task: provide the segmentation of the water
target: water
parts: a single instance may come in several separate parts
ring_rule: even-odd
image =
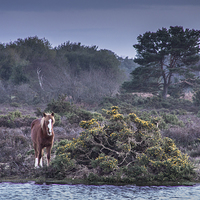
[[[11,199],[20,200],[35,200],[40,199],[44,200],[48,199],[58,199],[60,200],[65,199],[69,200],[73,199],[80,200],[112,200],[135,199],[139,200],[144,199],[179,199],[181,200],[186,199],[192,199],[196,200],[200,199],[200,185],[190,186],[144,186],[115,186],[105,185],[101,186],[87,185],[59,185],[55,184],[49,185],[37,185],[33,183],[18,184],[14,183],[0,183],[0,199],[2,200],[6,199],[13,200]]]

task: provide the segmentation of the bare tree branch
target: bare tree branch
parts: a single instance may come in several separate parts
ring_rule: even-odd
[[[41,68],[37,68],[37,72],[39,84],[42,90],[44,90],[43,85],[43,75],[41,75]]]

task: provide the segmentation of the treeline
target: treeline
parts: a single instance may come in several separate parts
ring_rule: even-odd
[[[75,102],[80,102],[93,103],[101,99],[105,96],[111,96],[116,93],[119,87],[126,78],[123,68],[128,66],[122,65],[120,70],[121,60],[114,53],[108,50],[98,50],[98,46],[85,46],[80,43],[73,43],[67,42],[60,45],[58,47],[52,48],[50,42],[44,38],[40,39],[36,36],[18,40],[7,44],[0,44],[0,102],[19,102],[34,103],[45,102],[64,94],[69,98]]]
[[[75,103],[80,103],[93,104],[100,101],[106,97],[112,97],[118,93],[148,92],[166,99],[168,95],[177,98],[184,96],[186,91],[192,91],[199,95],[200,93],[200,49],[199,45],[200,35],[200,30],[189,30],[179,26],[171,27],[168,29],[164,28],[160,29],[156,32],[147,32],[137,37],[138,43],[132,46],[138,51],[135,59],[123,58],[119,57],[109,50],[101,49],[99,51],[97,46],[85,46],[80,43],[75,43],[67,42],[53,48],[48,40],[44,38],[40,39],[36,36],[18,40],[7,44],[0,44],[0,102],[10,102],[31,103],[36,104],[42,102],[48,103],[51,99],[57,99],[59,95],[66,95],[69,100]]]

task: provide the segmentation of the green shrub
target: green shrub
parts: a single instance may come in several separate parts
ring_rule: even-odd
[[[158,116],[158,114],[156,110],[151,110],[151,115],[156,116]]]
[[[140,181],[148,181],[157,180],[161,181],[166,180],[173,180],[188,179],[192,177],[193,171],[193,167],[186,155],[181,153],[176,146],[173,140],[169,138],[162,138],[158,128],[149,121],[141,120],[135,113],[131,113],[127,116],[120,114],[118,107],[115,106],[106,112],[111,117],[101,125],[94,119],[80,122],[80,126],[85,129],[78,138],[74,139],[71,141],[65,140],[59,143],[56,152],[56,156],[55,160],[62,169],[72,169],[72,167],[76,168],[73,164],[75,163],[79,166],[84,166],[97,171],[97,176],[92,175],[88,176],[88,180],[96,180],[101,174],[101,180],[109,182],[126,181],[130,182],[135,180]]]
[[[66,112],[65,115],[67,119],[68,119],[71,124],[76,123],[78,123],[83,120],[88,120],[92,119],[92,115],[93,117],[92,113],[83,109],[78,108],[76,109],[75,109],[71,112]]]
[[[190,156],[193,157],[199,157],[200,155],[200,149],[198,144],[198,147],[196,149],[192,149],[190,153]]]
[[[200,134],[199,125],[194,123],[195,122],[188,122],[188,124],[190,124],[185,127],[175,127],[167,129],[163,131],[163,136],[171,138],[174,140],[175,140],[177,146],[181,147],[182,151],[189,153],[187,154],[191,156],[192,156],[198,152],[199,152],[200,136]],[[192,123],[192,127],[191,125]],[[198,121],[197,122],[198,124]]]
[[[178,117],[175,115],[164,113],[162,116],[163,120],[164,118],[165,123],[169,123],[173,125],[184,126],[184,123],[181,121],[179,121]]]
[[[70,170],[71,170],[76,167],[75,162],[75,160],[71,159],[71,153],[66,151],[66,147],[67,147],[69,143],[70,145],[70,141],[66,140],[63,140],[58,143],[59,144],[55,147],[56,149],[56,156],[54,160],[52,162],[53,167],[55,167],[57,171],[59,171],[65,173],[65,171]]]
[[[9,112],[8,117],[13,121],[17,118],[21,118],[22,117],[22,113],[20,111],[16,110],[17,111]]]
[[[34,112],[37,117],[39,117],[43,116],[43,112],[40,108],[36,108],[36,111]]]
[[[118,160],[113,157],[105,155],[104,153],[101,153],[96,159],[91,162],[93,163],[91,163],[93,168],[95,168],[99,166],[104,173],[109,173],[117,169],[118,167]]]
[[[29,155],[34,155],[35,153],[34,149],[29,150],[26,154]]]
[[[113,106],[118,105],[118,106],[123,114],[127,114],[133,112],[135,112],[135,108],[150,109],[148,108],[155,109],[167,109],[168,111],[173,110],[177,110],[175,114],[181,114],[182,111],[180,113],[178,110],[182,110],[181,109],[188,112],[192,112],[196,111],[196,109],[192,101],[178,98],[168,97],[164,99],[160,96],[155,95],[151,97],[145,97],[136,95],[138,94],[126,93],[120,93],[122,94],[117,94],[116,96],[111,98],[109,97],[104,99],[98,106],[100,109],[105,108],[103,109],[108,109]]]
[[[164,109],[174,110],[178,109],[179,110],[183,109],[183,110],[191,112],[195,111],[196,109],[191,101],[183,99],[178,99],[171,97],[166,98],[168,99],[164,99],[159,96],[153,96],[146,99],[148,100],[143,106],[148,108],[149,107],[159,109],[166,108]]]
[[[20,105],[16,102],[12,102],[11,104],[10,102],[10,106],[15,107],[20,107]]]
[[[184,88],[180,86],[182,85],[177,84],[173,85],[172,84],[169,88],[168,92],[171,97],[172,95],[172,97],[177,99],[184,96]],[[176,84],[178,81],[177,77],[175,80]]]
[[[197,116],[199,119],[200,117],[200,111],[198,111]]]
[[[55,124],[53,125],[58,126],[61,124],[61,116],[59,114],[55,113],[54,112]]]
[[[102,181],[101,177],[96,174],[92,173],[89,173],[88,177],[87,178],[88,181],[91,182],[98,182]]]
[[[73,107],[70,103],[70,102],[65,101],[66,97],[66,95],[61,95],[63,96],[59,96],[57,100],[54,100],[54,99],[49,103],[47,105],[47,109],[46,107],[45,111],[52,111],[61,115],[63,115],[67,112],[72,112],[73,108]]]
[[[183,109],[175,109],[172,113],[172,114],[181,115],[186,115],[187,113],[187,111]]]
[[[200,90],[199,90],[195,92],[194,91],[193,97],[193,101],[194,105],[199,106],[200,106]]]
[[[70,158],[71,157],[70,153],[64,153],[57,155],[55,159],[53,160],[52,164],[55,169],[60,172],[65,173],[65,171],[71,170],[75,168],[76,164],[75,166],[75,160],[74,160]]]
[[[89,111],[82,109],[79,108],[75,110],[75,112],[79,118],[78,122],[80,122],[82,120],[88,120],[92,119],[93,114]]]
[[[133,165],[129,166],[125,166],[123,169],[123,170],[127,177],[131,178],[131,177],[136,179],[137,180],[144,179],[144,176],[147,176],[148,171],[146,167],[144,166],[146,165]]]
[[[61,116],[66,116],[66,117],[72,125],[73,122],[74,123],[78,123],[82,120],[89,120],[92,118],[93,114],[90,112],[86,110],[79,108],[78,108],[69,102],[65,101],[66,97],[64,94],[63,96],[59,96],[57,100],[53,100],[48,104],[46,109],[45,110],[46,113],[48,111],[56,113]],[[41,113],[39,109],[38,108],[37,113]]]
[[[102,108],[108,109],[114,105],[118,105],[119,101],[119,99],[114,97],[104,97],[102,101],[100,102],[99,107],[104,107]]]
[[[168,127],[167,122],[165,122],[164,118],[157,113],[157,111],[153,110],[154,111],[146,112],[148,111],[141,112],[139,113],[140,119],[147,121],[149,121],[153,124],[155,125],[160,129],[166,129]]]
[[[131,103],[122,102],[119,106],[120,110],[123,114],[127,114],[130,113],[135,112],[136,109],[135,108]]]
[[[65,117],[68,119],[71,124],[74,123],[78,123],[80,121],[79,118],[79,117],[76,113],[68,112],[69,113],[65,113]]]
[[[92,118],[96,119],[96,120],[101,122],[105,120],[105,119],[102,115],[102,114],[95,112],[93,113],[92,114]]]
[[[27,116],[23,116],[21,112],[17,110],[16,111],[10,112],[6,115],[0,115],[0,126],[8,127],[10,128],[14,128],[24,126],[30,126],[31,122],[35,119],[35,117]]]

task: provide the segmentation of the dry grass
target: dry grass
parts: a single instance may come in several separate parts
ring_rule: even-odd
[[[27,153],[31,148],[30,142],[31,143],[30,135],[26,133],[29,132],[29,128],[27,127],[13,129],[9,128],[5,128],[1,127],[0,130],[0,139],[1,137],[0,146],[0,150],[1,166],[0,171],[1,176],[10,175],[14,175],[18,173],[27,173],[27,171],[30,166],[31,160],[29,160],[25,162],[26,155],[27,157]]]
[[[151,93],[142,93],[136,92],[131,94],[135,94],[141,97],[145,98],[149,97],[153,97],[154,95]]]
[[[193,115],[182,115],[184,116],[179,116],[179,120],[181,120],[184,122],[185,126],[183,127],[175,126],[171,127],[163,132],[163,136],[172,138],[173,139],[176,141],[177,146],[179,146],[181,150],[185,153],[187,153],[191,156],[197,157],[195,156],[200,156],[200,122],[199,124],[200,119],[197,116]]]
[[[36,116],[35,113],[35,112],[37,108],[41,108],[41,110],[43,110],[47,107],[46,106],[45,104],[42,104],[35,106],[24,104],[20,105],[20,103],[18,107],[11,106],[10,104],[1,104],[0,107],[0,113],[1,115],[5,115],[9,113],[9,112],[13,112],[17,110],[23,114],[21,115],[25,115]]]
[[[190,92],[185,93],[185,97],[184,95],[183,99],[191,101],[193,101],[193,93],[189,91]],[[182,97],[181,96],[181,98],[182,98]]]
[[[145,98],[149,97],[153,97],[154,95],[151,93],[143,93],[135,92],[137,93],[133,93],[131,94],[135,94],[141,97]],[[180,97],[186,100],[192,101],[193,99],[192,100],[193,94],[193,93],[189,91],[190,92],[185,93],[185,96],[184,97]],[[168,98],[170,95],[167,95]]]
[[[173,139],[174,139],[177,146],[182,151],[180,152],[186,153],[190,156],[190,160],[193,162],[195,171],[200,175],[200,122],[200,118],[199,118],[194,115],[184,115],[179,117],[179,119],[183,121],[185,125],[185,127],[172,127],[167,130],[166,129],[163,133],[163,136],[172,138]]]

